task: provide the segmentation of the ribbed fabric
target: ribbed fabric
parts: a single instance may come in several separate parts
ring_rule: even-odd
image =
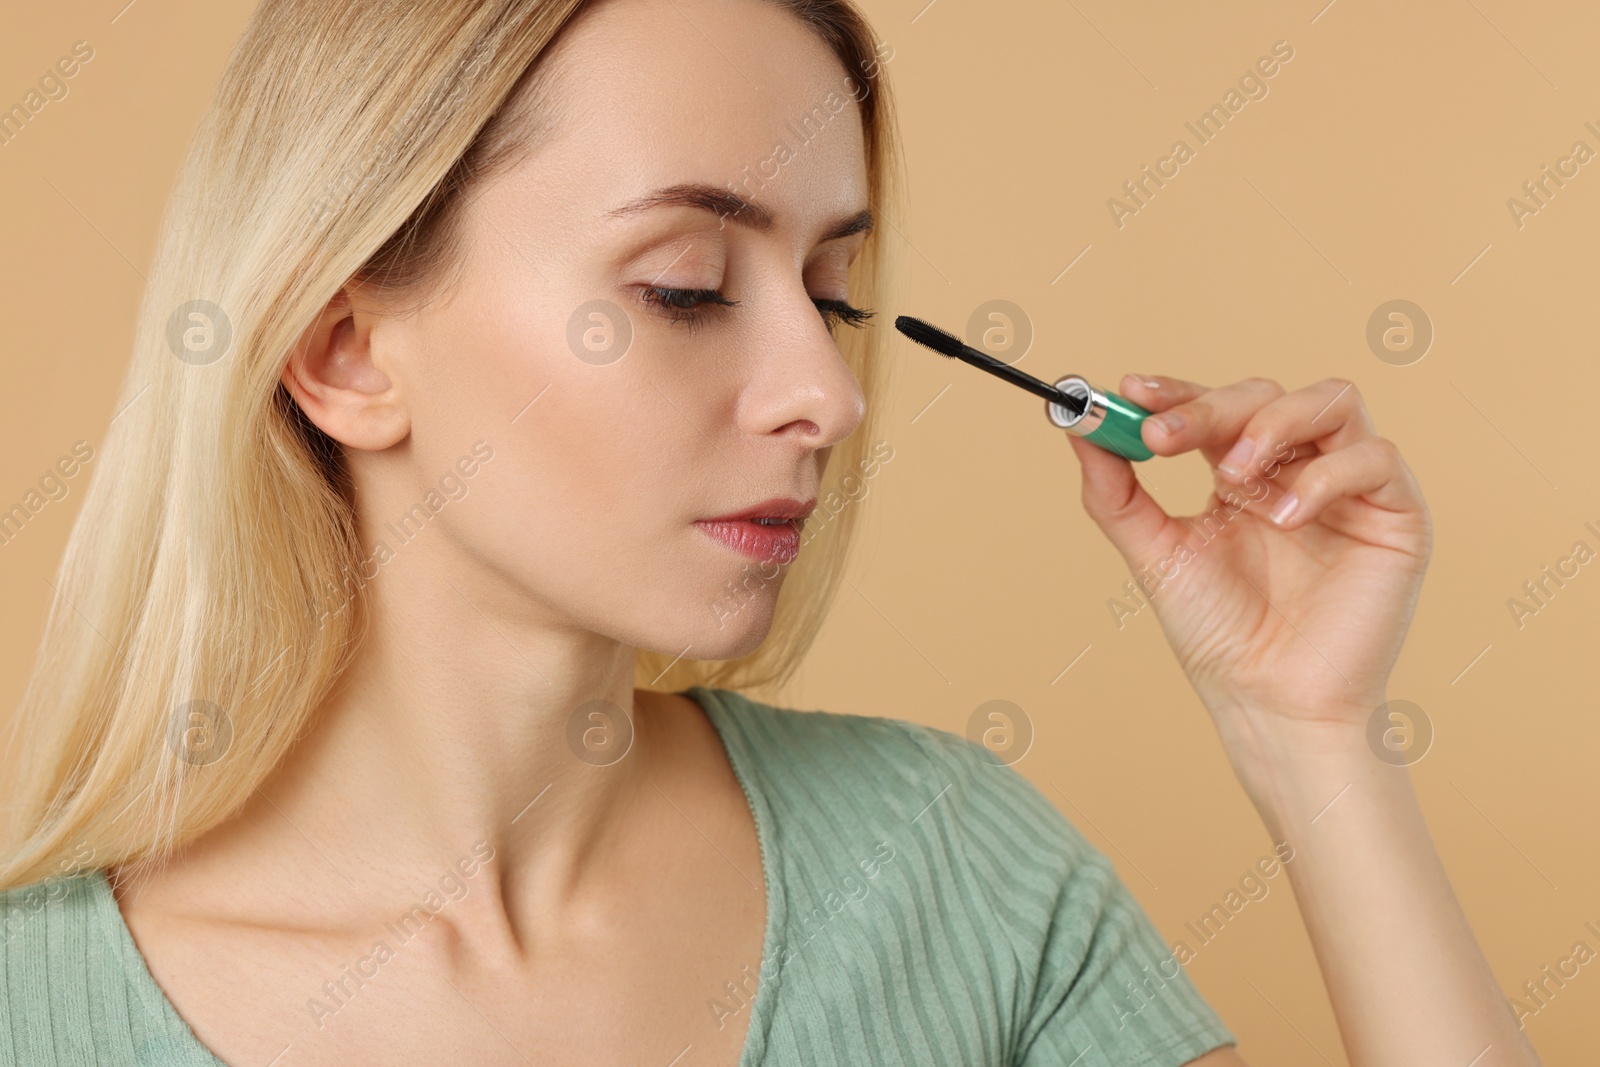
[[[1010,1067],[1177,1067],[1236,1039],[1194,987],[1110,864],[1028,780],[959,735],[894,719],[772,707],[730,691],[696,686],[683,692],[703,706],[720,735],[755,816],[767,889],[767,924],[760,975],[731,982],[705,1005],[710,1018],[749,1026],[740,1067],[858,1067],[863,1064]],[[193,1034],[155,982],[123,921],[102,870],[0,894],[0,1064],[33,1067],[226,1067]]]
[[[103,870],[94,870],[74,877],[56,879],[0,893],[0,1065],[24,1067],[226,1067],[193,1034],[153,978],[123,919]]]

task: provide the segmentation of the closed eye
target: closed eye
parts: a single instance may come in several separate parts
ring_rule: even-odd
[[[687,326],[692,329],[702,325],[715,307],[737,307],[741,301],[727,299],[716,289],[688,289],[648,286],[641,293],[641,300],[656,310],[674,324]],[[844,301],[830,298],[813,298],[813,303],[823,317],[831,333],[836,323],[843,322],[860,329],[875,314],[873,310],[856,308]]]

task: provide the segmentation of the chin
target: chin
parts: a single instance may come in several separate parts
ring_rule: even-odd
[[[770,609],[760,612],[761,618],[757,620],[754,612],[742,622],[727,620],[722,628],[711,627],[701,640],[695,643],[689,654],[699,659],[727,660],[740,658],[756,651],[766,639],[771,627]]]
[[[730,609],[725,605],[716,605],[699,618],[693,618],[693,624],[685,627],[673,627],[674,635],[655,634],[649,644],[672,656],[683,652],[686,658],[701,660],[723,660],[736,659],[754,652],[764,642],[770,631],[774,614],[775,598],[771,596],[758,596]]]

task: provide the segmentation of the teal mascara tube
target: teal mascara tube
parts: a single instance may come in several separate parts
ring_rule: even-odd
[[[1046,399],[1046,415],[1054,425],[1084,438],[1099,447],[1131,461],[1144,461],[1154,456],[1141,437],[1142,421],[1152,413],[1113,392],[1100,390],[1078,375],[1069,375],[1049,384],[1002,362],[922,320],[902,314],[895,319],[895,327],[908,338],[943,355],[968,363]]]
[[[1153,454],[1142,441],[1141,426],[1149,411],[1117,394],[1100,390],[1080,376],[1070,375],[1055,381],[1054,386],[1058,391],[1078,399],[1082,405],[1072,410],[1058,401],[1047,399],[1046,408],[1047,416],[1053,424],[1080,436],[1102,448],[1131,460],[1140,461],[1152,458]]]

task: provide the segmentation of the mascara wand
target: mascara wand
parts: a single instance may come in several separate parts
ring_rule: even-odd
[[[1046,413],[1052,423],[1126,459],[1137,461],[1152,458],[1153,454],[1142,440],[1140,429],[1143,419],[1151,413],[1119,395],[1098,389],[1080,376],[1070,375],[1049,384],[964,343],[958,338],[922,320],[900,314],[894,321],[895,328],[910,339],[942,355],[962,361],[986,371],[1047,400]]]

